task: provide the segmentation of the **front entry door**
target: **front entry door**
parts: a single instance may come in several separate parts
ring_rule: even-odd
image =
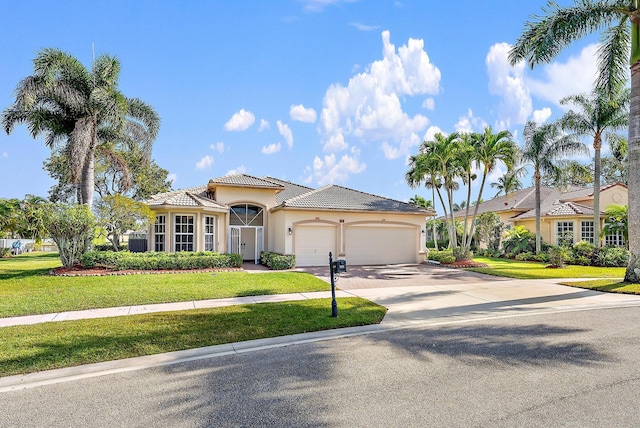
[[[230,226],[229,243],[230,252],[234,254],[240,254],[244,261],[252,261],[257,265],[260,261],[260,254],[263,250],[264,246],[263,233],[263,227]]]

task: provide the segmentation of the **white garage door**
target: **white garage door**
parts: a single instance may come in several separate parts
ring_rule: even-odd
[[[329,252],[332,252],[334,259],[337,258],[336,245],[336,227],[331,225],[315,225],[311,226],[295,226],[295,246],[296,266],[328,266],[329,262]]]
[[[416,228],[408,227],[347,226],[345,240],[347,265],[376,265],[385,264],[416,263],[418,232]]]

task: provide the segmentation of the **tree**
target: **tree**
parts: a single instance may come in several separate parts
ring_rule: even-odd
[[[613,184],[619,182],[628,185],[628,161],[627,157],[628,151],[628,142],[626,138],[616,134],[609,134],[608,139],[610,146],[610,155],[602,157],[602,176],[604,184]]]
[[[112,244],[115,251],[119,251],[120,239],[126,231],[147,229],[151,225],[155,219],[155,214],[146,204],[118,194],[111,196],[106,196],[99,200],[97,204],[97,219],[98,225],[106,230],[107,234],[107,238]]]
[[[540,125],[532,121],[526,124],[523,132],[524,146],[521,150],[521,158],[523,162],[528,163],[533,166],[534,172],[535,196],[536,238],[536,243],[535,250],[538,254],[541,250],[540,219],[541,215],[540,210],[541,198],[540,191],[542,174],[549,174],[557,177],[558,165],[555,163],[564,156],[587,151],[587,147],[574,136],[564,134],[556,123]]]
[[[459,203],[454,203],[453,206],[453,210],[455,211],[459,211],[464,209],[468,206],[467,205],[466,201],[462,201]]]
[[[605,211],[605,220],[602,235],[608,235],[621,234],[624,238],[625,242],[628,246],[629,229],[628,224],[628,207],[619,205],[609,205]]]
[[[553,176],[546,176],[542,177],[542,186],[556,187],[561,189],[565,189],[569,186],[573,186],[586,187],[594,182],[594,172],[590,165],[586,165],[574,160],[563,160],[558,163],[557,175]]]
[[[432,210],[434,209],[432,200],[426,200],[425,198],[418,195],[416,195],[409,199],[409,203],[413,204],[419,207]]]
[[[482,168],[482,178],[471,222],[471,229],[468,236],[468,241],[463,243],[466,249],[470,247],[474,227],[479,205],[482,200],[482,195],[488,174],[493,171],[500,161],[510,169],[515,164],[518,152],[516,144],[513,142],[511,133],[507,131],[501,131],[494,134],[491,127],[486,127],[483,133],[475,134],[472,140],[473,148],[473,156],[477,168]]]
[[[49,208],[47,212],[45,221],[49,234],[59,248],[59,253],[63,266],[67,267],[71,267],[81,262],[82,255],[86,250],[86,243],[90,241],[95,225],[95,219],[88,206],[86,205],[53,204]]]
[[[10,199],[0,198],[0,231],[2,235],[11,238],[15,237],[20,228],[20,200],[15,198]]]
[[[476,228],[479,241],[486,243],[488,249],[497,250],[499,249],[501,233],[504,225],[500,220],[499,215],[494,212],[485,212],[480,214],[476,220],[477,224]]]
[[[52,149],[59,148],[68,161],[70,181],[77,186],[77,201],[90,207],[93,202],[95,156],[99,146],[122,139],[128,122],[154,139],[159,129],[159,117],[151,107],[138,99],[125,97],[118,89],[120,66],[119,59],[104,54],[95,59],[90,72],[76,58],[58,49],[44,49],[37,54],[34,60],[34,74],[21,80],[16,87],[14,103],[2,113],[2,126],[9,135],[16,124],[25,124],[33,138],[44,135],[46,145]]]
[[[491,187],[497,188],[498,191],[494,197],[499,196],[504,193],[507,200],[508,200],[509,195],[522,188],[522,183],[520,178],[527,170],[523,167],[516,168],[512,167],[507,169],[507,171],[502,176],[498,178],[497,182],[491,183]]]
[[[590,33],[601,32],[601,45],[598,51],[598,60],[599,71],[595,84],[596,88],[610,94],[617,88],[624,86],[628,77],[627,58],[631,57],[631,94],[629,118],[629,220],[630,230],[629,243],[630,255],[624,281],[636,283],[640,283],[640,0],[583,0],[572,6],[560,8],[556,3],[549,3],[543,16],[535,16],[533,22],[525,23],[525,29],[509,53],[509,60],[513,65],[525,59],[532,68],[536,64],[549,62],[559,54],[566,46]]]
[[[33,239],[38,242],[44,238],[47,232],[45,221],[45,214],[48,204],[49,204],[47,200],[41,197],[33,195],[26,195],[20,206],[23,228],[21,235]]]
[[[574,104],[578,110],[570,110],[564,114],[560,120],[562,128],[573,132],[578,136],[589,136],[593,137],[594,159],[593,185],[594,203],[594,236],[600,237],[600,202],[601,150],[604,131],[617,131],[628,127],[629,119],[628,108],[630,97],[629,89],[615,87],[608,91],[596,88],[590,95],[583,94],[570,96],[562,99],[560,104]],[[599,238],[596,245],[600,244]]]

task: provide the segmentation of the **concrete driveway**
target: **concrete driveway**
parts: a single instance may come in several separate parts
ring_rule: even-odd
[[[497,277],[427,263],[416,265],[358,266],[348,266],[348,272],[339,276],[336,283],[340,296],[353,295],[366,298],[389,309],[381,325],[389,327],[411,324],[432,324],[500,316],[511,316],[569,310],[632,305],[640,305],[640,296],[598,292],[557,284],[568,279],[521,280]],[[304,268],[304,270],[330,282],[328,268]]]

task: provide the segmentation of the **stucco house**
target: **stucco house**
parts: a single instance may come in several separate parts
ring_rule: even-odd
[[[154,196],[147,202],[156,215],[156,221],[148,236],[148,249],[155,251],[215,251],[241,254],[243,259],[258,263],[262,250],[284,254],[295,254],[297,266],[327,266],[329,251],[336,258],[343,258],[351,265],[403,263],[418,263],[424,259],[425,237],[425,218],[435,213],[410,204],[336,185],[329,185],[316,189],[270,177],[259,178],[243,174],[236,174],[210,180],[206,185],[163,193]]]
[[[541,187],[541,236],[544,242],[556,245],[565,233],[572,233],[574,243],[584,240],[595,244],[593,216],[594,197],[593,188],[571,187],[565,190],[561,190],[549,187]],[[492,211],[499,215],[501,221],[508,227],[523,226],[528,230],[535,233],[535,187],[529,187],[504,196],[497,197],[480,204],[478,208],[478,215],[484,212]],[[610,184],[600,189],[601,230],[604,223],[604,210],[611,205],[628,205],[628,191],[627,186],[621,183]],[[601,240],[604,245],[611,245],[624,246],[624,241],[622,235],[608,235]],[[465,210],[454,212],[454,217],[459,220],[464,220]],[[469,213],[471,218],[473,211],[472,206]]]

